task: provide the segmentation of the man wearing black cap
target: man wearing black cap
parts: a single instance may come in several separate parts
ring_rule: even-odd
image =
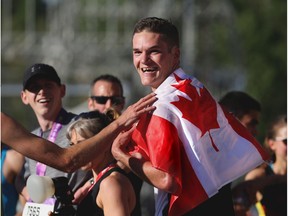
[[[66,136],[67,127],[76,115],[72,113],[68,113],[62,106],[62,99],[65,95],[65,85],[61,83],[61,81],[57,73],[53,67],[46,64],[34,64],[25,71],[23,82],[23,88],[21,95],[22,102],[26,105],[30,105],[36,116],[39,124],[39,128],[35,129],[32,133],[48,140],[63,148],[68,147],[69,146],[69,142]],[[65,173],[28,158],[26,157],[24,178],[27,179],[31,174],[44,175],[48,176],[52,178],[62,176],[68,177],[70,186],[74,192],[85,182],[91,177],[91,173],[86,172],[79,170],[71,174]],[[25,188],[22,192],[26,199],[30,199]]]

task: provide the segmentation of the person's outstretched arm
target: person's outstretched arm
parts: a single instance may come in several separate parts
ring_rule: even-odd
[[[99,133],[93,137],[82,142],[81,145],[75,145],[65,149],[58,146],[47,140],[32,134],[28,131],[15,120],[7,115],[1,112],[1,142],[2,142],[24,155],[30,158],[65,172],[72,172],[79,168],[83,165],[95,158],[95,154],[100,162],[102,158],[98,156],[97,152],[102,152],[105,148],[110,149],[111,144],[118,134],[120,132],[128,129],[146,112],[152,111],[156,108],[152,106],[149,106],[157,100],[154,93],[151,93],[126,109],[119,118],[110,124]]]

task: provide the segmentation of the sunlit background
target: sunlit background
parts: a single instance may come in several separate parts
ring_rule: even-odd
[[[131,34],[136,21],[143,17],[150,16],[156,16],[169,19],[179,27],[181,41],[181,66],[188,73],[194,75],[210,90],[217,100],[229,90],[242,90],[259,100],[262,105],[262,113],[259,138],[261,140],[267,122],[277,114],[286,113],[287,109],[287,34],[287,2],[282,0],[150,0],[1,0],[1,107],[2,111],[14,117],[29,130],[33,129],[37,124],[33,111],[21,102],[20,95],[24,70],[32,64],[42,62],[54,66],[62,80],[67,86],[67,94],[63,100],[65,109],[77,113],[87,110],[87,100],[90,81],[99,75],[108,73],[115,75],[123,82],[124,90],[128,105],[148,93],[151,89],[142,87],[138,76],[132,64]]]

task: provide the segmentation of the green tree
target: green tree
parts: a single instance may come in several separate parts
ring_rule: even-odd
[[[264,0],[256,0],[252,1],[234,0],[233,3],[237,14],[236,23],[240,37],[244,47],[243,61],[247,70],[247,75],[248,81],[247,86],[247,90],[250,94],[259,99],[262,105],[262,114],[261,135],[262,137],[268,122],[276,115],[282,114],[287,112],[287,57],[286,53],[287,49],[287,2],[282,0]]]

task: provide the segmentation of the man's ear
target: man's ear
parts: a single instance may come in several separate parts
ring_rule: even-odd
[[[88,109],[91,111],[94,110],[93,99],[92,100],[89,96],[87,104],[88,105]]]
[[[273,150],[275,149],[275,141],[271,139],[268,139],[267,142],[270,149]]]
[[[21,98],[22,102],[26,105],[29,105],[29,100],[28,102],[27,96],[25,90],[22,90],[21,93]]]
[[[63,84],[62,83],[60,87],[61,89],[61,97],[63,98],[66,94],[66,86]]]

